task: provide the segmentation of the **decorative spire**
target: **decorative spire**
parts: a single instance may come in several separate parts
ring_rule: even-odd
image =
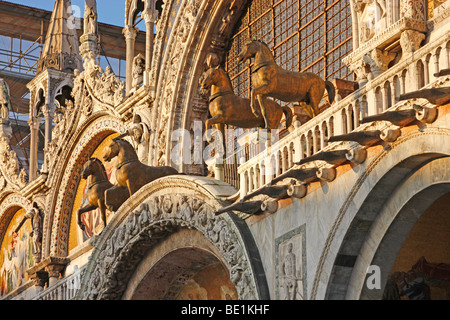
[[[81,68],[81,59],[79,55],[79,44],[76,31],[76,26],[72,10],[71,0],[56,0],[49,25],[43,50],[40,58],[38,62],[37,74],[46,69],[54,69],[62,71],[71,71]]]

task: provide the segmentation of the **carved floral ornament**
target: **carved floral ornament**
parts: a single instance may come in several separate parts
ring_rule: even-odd
[[[220,253],[230,272],[230,278],[236,287],[240,299],[261,299],[250,261],[240,232],[233,219],[230,215],[215,216],[215,205],[201,196],[194,196],[181,193],[171,193],[166,191],[154,194],[125,216],[119,224],[110,223],[109,228],[104,230],[100,239],[95,241],[95,251],[92,255],[78,298],[85,300],[120,299],[135,268],[148,250],[172,234],[183,228],[198,230]],[[177,178],[168,179],[173,183]]]

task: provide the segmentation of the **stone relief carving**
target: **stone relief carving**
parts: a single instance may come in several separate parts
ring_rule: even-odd
[[[167,131],[170,112],[171,109],[177,82],[179,62],[186,47],[187,40],[200,6],[200,0],[193,1],[183,2],[184,6],[180,8],[180,12],[185,12],[177,22],[173,29],[174,34],[172,40],[172,44],[168,47],[172,53],[171,58],[167,66],[167,70],[165,78],[165,82],[163,92],[165,93],[161,95],[162,103],[161,102],[162,110],[161,115],[158,120],[159,124],[156,138],[157,144],[156,161],[157,165],[161,166],[165,165],[167,160],[165,155],[166,151]]]
[[[402,17],[406,17],[414,19],[423,21],[426,20],[426,9],[424,0],[400,0],[400,16]]]
[[[11,109],[11,105],[9,88],[6,81],[2,79],[0,79],[0,116],[2,123],[6,123],[5,124],[9,123],[9,113]]]
[[[354,10],[358,13],[359,17],[359,21],[360,37],[361,42],[365,42],[371,39],[377,32],[381,31],[381,29],[386,27],[384,22],[386,15],[386,7],[385,0],[356,0],[354,3]]]
[[[142,259],[142,255],[151,247],[172,233],[182,228],[193,228],[199,230],[220,252],[228,264],[231,279],[236,286],[240,299],[251,299],[256,297],[255,285],[252,280],[251,268],[230,221],[221,216],[216,216],[212,207],[201,200],[187,195],[158,195],[140,205],[135,211],[131,212],[125,221],[118,227],[114,231],[106,242],[104,248],[98,248],[99,252],[95,268],[90,277],[81,299],[119,299],[125,289],[128,278],[138,262]]]
[[[16,152],[12,150],[7,137],[3,135],[0,135],[0,168],[1,174],[8,184],[10,186],[14,189],[20,189],[24,187],[28,182],[28,177],[26,172],[20,165]]]
[[[276,243],[277,269],[278,271],[276,275],[277,291],[278,298],[282,300],[302,300],[306,299],[306,276],[306,270],[304,253],[305,239],[305,224],[291,231],[277,239]]]
[[[101,67],[96,64],[93,55],[85,61],[85,70],[80,73],[78,69],[74,73],[74,87],[72,91],[72,96],[74,97],[76,106],[84,106],[83,112],[88,116],[92,111],[93,105],[93,100],[97,101],[105,107],[111,110],[125,99],[124,87],[125,89],[125,83],[119,80],[113,72],[110,66],[107,66],[104,72]]]

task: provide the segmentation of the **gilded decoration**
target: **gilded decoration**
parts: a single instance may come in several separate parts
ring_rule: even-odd
[[[17,233],[16,231],[26,213],[26,209],[18,207],[12,217],[6,230],[1,244],[0,259],[0,296],[4,296],[13,290],[19,287],[29,280],[26,270],[30,268],[35,263],[33,257],[33,250],[32,227],[30,220],[26,221]]]

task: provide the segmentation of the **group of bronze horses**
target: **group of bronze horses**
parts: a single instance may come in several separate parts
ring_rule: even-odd
[[[95,158],[91,158],[85,163],[82,175],[83,179],[89,179],[89,183],[86,194],[87,203],[80,208],[77,213],[77,221],[80,228],[84,230],[84,226],[81,217],[83,213],[99,208],[104,226],[107,224],[106,214],[106,210],[116,211],[128,198],[139,190],[143,186],[157,179],[165,176],[177,174],[177,170],[169,166],[155,167],[146,165],[139,161],[137,154],[132,145],[127,141],[123,139],[124,134],[112,140],[111,144],[105,148],[103,156],[103,161],[110,161],[117,156],[116,177],[117,185],[112,184],[108,178],[105,168],[101,160]]]
[[[255,128],[278,129],[282,116],[285,115],[287,128],[292,122],[292,113],[290,108],[281,106],[269,97],[286,102],[305,102],[304,108],[309,117],[314,118],[319,112],[319,104],[327,90],[330,104],[334,101],[335,89],[333,84],[310,72],[298,72],[288,71],[278,66],[270,49],[263,41],[252,41],[245,44],[243,49],[238,58],[240,62],[255,58],[251,67],[251,78],[252,86],[250,99],[242,98],[235,95],[228,74],[219,66],[212,66],[201,76],[200,83],[202,90],[210,89],[209,110],[212,118],[206,120],[206,131],[212,125],[222,132],[225,124],[245,128]]]
[[[251,68],[251,78],[253,86],[250,99],[240,97],[235,94],[228,74],[219,66],[211,66],[201,77],[200,84],[202,89],[210,89],[209,110],[212,117],[205,122],[206,132],[213,124],[223,134],[225,124],[243,128],[255,128],[278,129],[284,114],[287,128],[292,123],[293,113],[289,107],[281,107],[273,98],[286,102],[305,102],[305,111],[311,118],[319,114],[319,104],[327,89],[330,103],[334,101],[335,89],[332,83],[324,80],[314,73],[306,72],[294,72],[285,70],[277,65],[269,47],[261,41],[253,41],[246,44],[238,57],[241,62],[254,58]],[[88,203],[82,206],[77,213],[77,221],[81,229],[85,229],[80,216],[84,213],[99,208],[104,225],[106,226],[106,210],[116,211],[126,200],[144,185],[164,176],[178,174],[177,170],[169,166],[157,167],[148,166],[140,162],[132,145],[124,139],[125,134],[116,138],[104,151],[103,160],[108,162],[117,156],[118,160],[116,171],[117,185],[112,184],[109,180],[104,166],[101,160],[94,158],[89,159],[85,164],[82,174],[83,179],[89,179],[86,196]]]

